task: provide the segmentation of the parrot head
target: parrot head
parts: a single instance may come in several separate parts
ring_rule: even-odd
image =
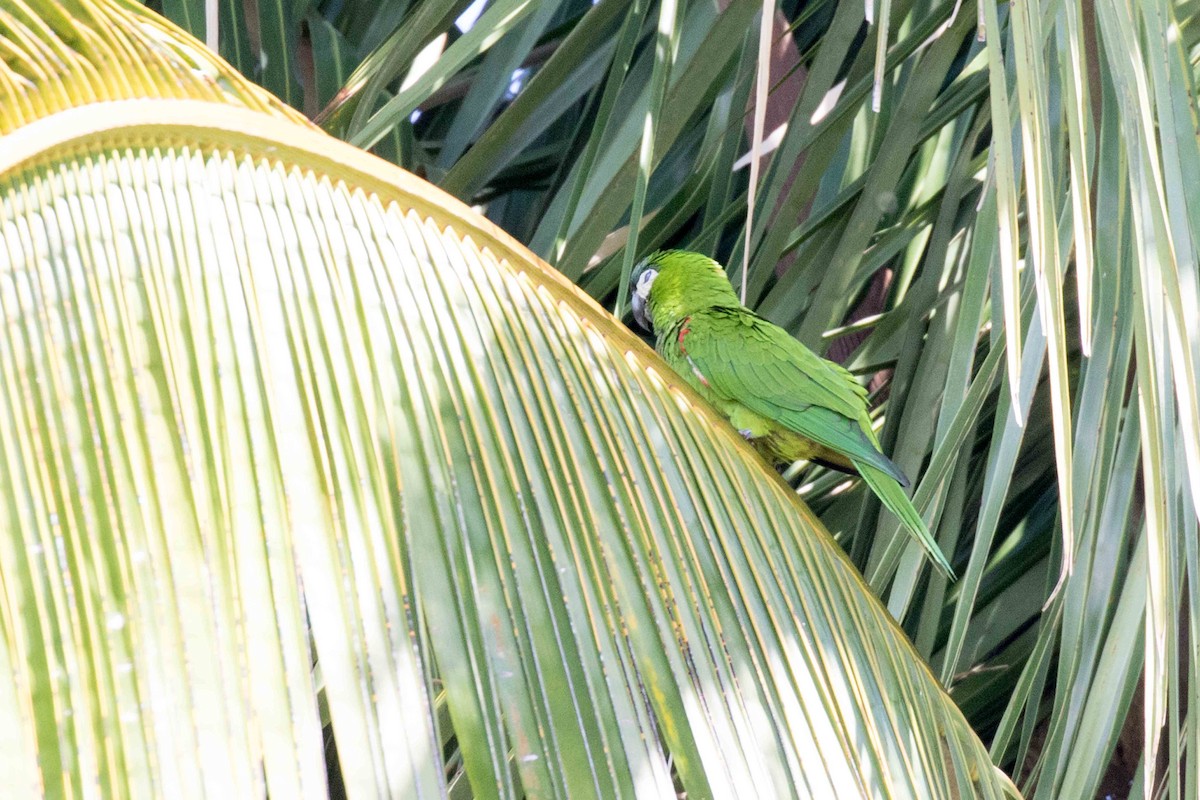
[[[722,266],[714,260],[702,254],[680,250],[667,250],[653,253],[634,267],[630,280],[632,314],[640,326],[651,332],[668,328],[687,315],[713,307],[740,307],[740,303]]]

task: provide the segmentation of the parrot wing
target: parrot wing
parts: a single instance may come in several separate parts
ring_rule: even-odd
[[[869,464],[907,487],[908,479],[879,449],[868,421],[865,389],[843,368],[816,355],[780,328],[743,309],[716,309],[692,316],[678,334],[679,351],[698,375],[702,375],[711,390],[790,430],[855,460]]]
[[[867,415],[866,392],[845,369],[816,355],[780,328],[746,310],[718,309],[689,317],[677,336],[678,352],[709,390],[797,433],[847,456],[882,503],[897,516],[942,572],[954,580],[954,571],[903,488],[909,480],[879,449]]]

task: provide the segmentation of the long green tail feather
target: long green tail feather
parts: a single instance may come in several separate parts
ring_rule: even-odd
[[[930,531],[903,489],[892,476],[856,459],[854,463],[863,478],[888,509],[902,522],[909,532],[921,545],[933,563],[951,580],[955,579],[954,572]]]

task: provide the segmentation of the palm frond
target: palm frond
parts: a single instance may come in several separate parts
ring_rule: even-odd
[[[0,140],[0,357],[4,518],[0,526],[0,668],[14,690],[0,706],[0,766],[16,792],[32,795],[346,796],[833,796],[1013,796],[1016,792],[898,628],[809,510],[714,413],[672,379],[655,355],[599,306],[492,224],[414,176],[310,128],[210,58],[193,100],[186,97],[201,45],[120,0],[94,0],[72,17],[47,6],[0,17],[5,67],[0,106],[12,115]],[[21,47],[53,39],[79,73],[50,79],[51,48]],[[131,77],[89,101],[100,63]],[[118,64],[103,42],[125,41]]]

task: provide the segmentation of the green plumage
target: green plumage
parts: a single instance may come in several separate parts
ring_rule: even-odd
[[[655,333],[658,353],[773,463],[812,460],[859,473],[884,504],[899,519],[942,571],[953,578],[949,563],[904,491],[908,479],[881,451],[870,424],[865,389],[843,368],[815,354],[783,330],[741,305],[720,264],[705,256],[684,251],[665,251],[654,254],[637,266],[632,277],[634,314],[641,323]]]

